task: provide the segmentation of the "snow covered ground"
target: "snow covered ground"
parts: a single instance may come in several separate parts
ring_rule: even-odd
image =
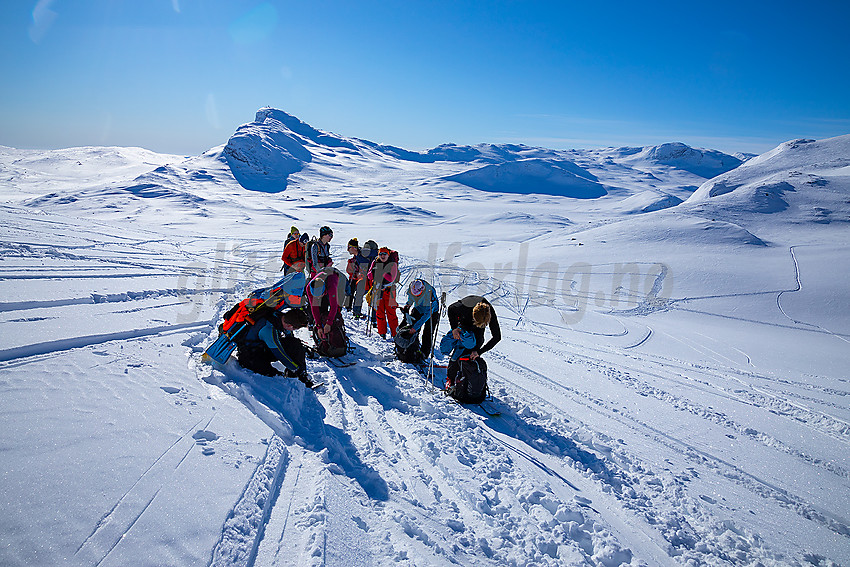
[[[413,152],[319,131],[280,111],[263,109],[224,145],[197,157],[166,156],[131,148],[82,148],[45,152],[0,148],[0,329],[0,509],[0,565],[517,565],[850,565],[850,291],[850,136],[818,141],[796,140],[752,159],[674,144],[653,147],[560,151],[509,145],[441,146],[427,152]],[[403,283],[423,276],[454,300],[471,293],[485,294],[496,305],[504,338],[487,356],[497,417],[449,402],[411,367],[387,359],[392,346],[347,318],[356,365],[340,369],[321,359],[309,362],[311,375],[327,384],[314,393],[292,379],[268,379],[243,370],[232,360],[222,367],[200,361],[222,313],[247,292],[277,279],[282,241],[292,224],[314,235],[323,223],[334,227],[334,261],[344,265],[348,238],[372,239],[401,251]]]

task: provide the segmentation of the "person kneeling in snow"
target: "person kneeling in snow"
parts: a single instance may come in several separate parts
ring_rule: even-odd
[[[237,347],[237,360],[242,367],[266,376],[279,376],[296,377],[308,387],[313,388],[313,383],[308,376],[306,368],[306,352],[302,341],[293,335],[293,331],[307,326],[307,317],[303,310],[291,309],[283,313],[273,310],[261,314],[245,333],[239,335],[235,340]],[[275,361],[281,362],[286,370],[282,373],[271,364]]]
[[[348,349],[348,340],[345,332],[344,323],[340,311],[340,307],[345,296],[346,280],[345,276],[335,268],[326,267],[317,274],[309,283],[306,291],[314,323],[313,334],[317,353],[323,356],[336,357],[344,356]]]

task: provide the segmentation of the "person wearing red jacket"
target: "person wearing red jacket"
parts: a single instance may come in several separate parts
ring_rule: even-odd
[[[283,269],[285,275],[292,271],[303,271],[305,266],[306,244],[309,240],[309,236],[305,233],[298,238],[290,240],[285,247],[281,258],[284,263]]]
[[[396,299],[395,286],[398,279],[398,253],[386,247],[381,247],[377,258],[371,264],[367,278],[367,285],[370,290],[370,305],[376,310],[376,324],[379,334],[385,338],[388,330],[394,338],[398,327],[398,317],[396,311],[398,307]]]

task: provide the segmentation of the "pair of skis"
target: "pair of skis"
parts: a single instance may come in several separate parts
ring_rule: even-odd
[[[475,404],[465,404],[460,402],[448,396],[453,401],[463,406],[469,406],[471,405],[476,406],[482,410],[487,416],[492,417],[501,417],[501,412],[496,409],[491,407],[487,401],[482,402]]]

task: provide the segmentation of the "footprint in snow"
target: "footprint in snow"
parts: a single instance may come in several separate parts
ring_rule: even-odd
[[[208,442],[218,440],[219,436],[213,432],[205,430],[199,430],[192,435],[194,439],[199,442]]]
[[[170,386],[161,386],[160,388],[164,391],[169,394],[175,394],[181,392],[180,388],[178,388]]]

